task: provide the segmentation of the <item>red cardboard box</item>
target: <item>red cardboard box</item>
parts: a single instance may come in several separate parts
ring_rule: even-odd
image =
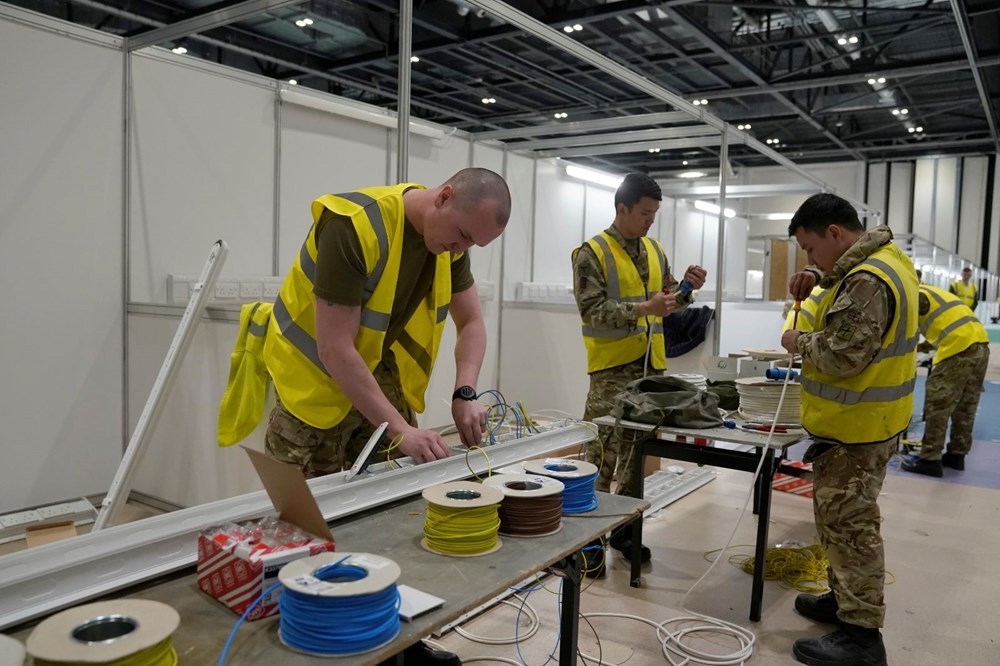
[[[298,467],[279,461],[252,450],[246,449],[279,516],[209,528],[199,536],[197,576],[199,588],[240,615],[265,591],[277,583],[279,570],[288,562],[335,549],[334,539]],[[281,590],[280,586],[259,603],[246,619],[251,621],[277,614]]]
[[[802,476],[779,473],[774,474],[772,485],[773,489],[812,498],[814,491],[812,477],[812,467],[811,463],[805,463],[797,461],[783,461],[781,467],[793,467],[802,470]]]

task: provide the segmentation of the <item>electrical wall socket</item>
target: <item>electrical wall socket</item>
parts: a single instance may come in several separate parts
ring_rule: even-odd
[[[64,503],[63,504],[51,505],[37,509],[37,513],[45,520],[58,518],[70,515],[75,512],[73,508],[70,504]]]
[[[269,282],[265,281],[263,284],[263,288],[262,297],[268,301],[272,301],[278,297],[283,280],[279,278],[275,278],[276,281]]]
[[[239,284],[239,295],[242,300],[259,300],[262,296],[263,287],[261,283],[253,282],[245,282],[241,281]]]
[[[240,282],[220,282],[216,282],[214,294],[215,299],[235,300],[240,298]]]
[[[39,512],[34,510],[29,510],[16,513],[8,514],[0,517],[0,526],[7,528],[41,521],[43,519]]]

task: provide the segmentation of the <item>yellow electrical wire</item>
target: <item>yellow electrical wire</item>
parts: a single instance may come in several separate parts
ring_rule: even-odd
[[[465,460],[467,467],[469,470],[477,480],[483,480],[472,468],[469,459],[469,455],[473,450],[477,450],[483,455],[487,462],[488,467],[487,470],[487,478],[492,476],[492,468],[491,461],[485,450],[479,446],[473,446],[467,448],[465,455]]]
[[[391,457],[391,452],[400,445],[403,441],[404,437],[403,433],[399,433],[392,439],[389,446],[386,450],[386,458],[390,468],[394,468],[398,468],[398,465],[394,467]]]
[[[456,509],[428,503],[424,534],[427,544],[435,551],[447,554],[472,555],[485,552],[493,548],[497,542],[500,520],[498,510],[499,504],[480,507]]]
[[[38,658],[33,659],[36,666],[176,666],[178,662],[177,655],[172,643],[172,637],[168,636],[166,639],[150,647],[121,659],[105,662],[75,662],[51,661]]]

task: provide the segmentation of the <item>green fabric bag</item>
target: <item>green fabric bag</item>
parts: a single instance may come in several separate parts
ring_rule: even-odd
[[[734,380],[722,380],[717,382],[708,380],[706,391],[719,397],[719,406],[722,410],[729,411],[733,411],[738,409],[740,404],[740,400],[738,391]]]
[[[651,376],[630,382],[623,391],[615,397],[615,406],[611,414],[617,419],[653,424],[689,428],[707,428],[722,425],[722,419],[718,410],[719,398],[715,395],[700,390],[692,384],[674,376]]]

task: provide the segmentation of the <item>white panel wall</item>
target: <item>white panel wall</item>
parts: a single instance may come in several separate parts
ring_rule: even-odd
[[[614,199],[615,190],[601,185],[585,184],[585,217],[579,240],[578,246],[588,239],[610,227],[615,218],[616,214]],[[648,234],[657,238],[660,231],[659,222],[662,214],[657,213],[656,221]]]
[[[867,221],[868,228],[880,224],[884,224],[886,219],[886,209],[888,189],[888,163],[882,163],[878,164],[870,164],[868,170],[867,197],[867,203],[871,206],[882,211],[882,216],[878,218],[872,218]]]
[[[222,275],[271,274],[272,265],[274,156],[274,93],[266,87],[213,74],[190,65],[187,58],[156,53],[133,57],[133,115],[130,250],[132,302],[165,302],[167,273],[199,273],[213,243],[222,237],[231,248]]]
[[[503,249],[503,275],[502,298],[506,300],[515,298],[515,286],[520,282],[532,280],[532,241],[536,216],[534,197],[542,188],[536,187],[535,176],[536,161],[530,158],[508,152],[507,159],[506,179],[512,195],[512,210],[511,219],[502,237]],[[541,173],[545,161],[538,161],[537,168]]]
[[[864,164],[856,162],[843,162],[831,164],[811,164],[802,166],[837,190],[840,194],[859,199],[864,198]],[[783,196],[750,198],[727,203],[727,207],[733,208],[739,214],[762,214],[782,212],[794,212],[809,195],[789,195]],[[743,168],[739,174],[743,185],[782,185],[811,182],[781,166]],[[756,235],[760,233],[755,222],[751,232]]]
[[[935,159],[937,172],[936,181],[936,189],[934,201],[934,235],[932,239],[934,243],[950,251],[955,251],[957,247],[957,220],[959,196],[958,184],[959,176],[958,170],[960,162],[957,158]]]
[[[281,157],[279,203],[279,275],[285,275],[312,225],[310,203],[324,194],[341,192],[386,183],[387,161],[386,149],[389,132],[386,128],[313,109],[282,103],[280,114],[280,135]],[[268,263],[266,274],[272,272]]]
[[[913,187],[914,171],[914,164],[909,162],[894,162],[889,164],[889,187],[888,208],[887,223],[895,234],[911,233],[911,214],[914,197]]]
[[[0,489],[0,512],[107,490],[122,452],[122,341],[121,100],[122,58],[120,51],[0,19],[0,81],[5,82],[0,104],[0,284],[7,285],[0,327],[0,417],[5,474]]]
[[[537,193],[534,239],[534,282],[570,284],[572,280],[571,252],[582,243],[582,232],[586,187],[583,182],[567,178],[561,166],[551,160],[539,160],[536,185]],[[606,218],[610,222],[613,218],[613,205],[610,217]]]
[[[987,183],[988,161],[987,157],[967,157],[962,160],[962,177],[961,200],[957,233],[958,239],[957,250],[959,254],[972,260],[978,265],[981,260],[982,244],[985,231],[984,224],[985,212],[985,199]]]
[[[934,239],[934,196],[937,183],[937,171],[934,160],[917,160],[915,166],[916,172],[913,183],[913,233],[923,238]]]

